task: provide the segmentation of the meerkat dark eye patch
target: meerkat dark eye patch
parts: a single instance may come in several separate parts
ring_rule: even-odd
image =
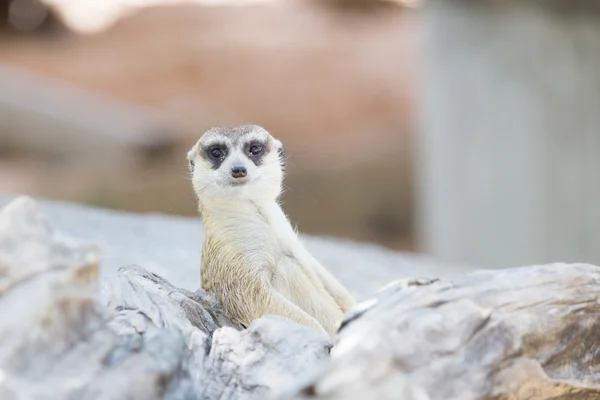
[[[263,148],[259,145],[252,145],[249,150],[249,153],[252,155],[256,156],[260,154],[263,150]]]
[[[267,152],[267,147],[263,142],[251,141],[253,142],[246,143],[244,147],[244,151],[247,156],[255,165],[259,166],[261,163],[264,156]]]
[[[227,156],[228,152],[227,146],[223,144],[214,144],[203,148],[203,157],[209,161],[212,165],[212,169],[218,169]]]

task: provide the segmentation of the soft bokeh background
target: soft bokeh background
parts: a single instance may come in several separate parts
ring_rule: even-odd
[[[284,208],[301,231],[377,243],[393,249],[415,250],[411,138],[415,124],[418,4],[414,2],[363,0],[234,1],[116,0],[94,1],[42,0],[0,0],[0,193],[23,193],[129,211],[189,215],[196,213],[184,155],[201,133],[212,125],[261,124],[286,144],[290,158]]]
[[[600,263],[600,53],[600,15],[592,2],[549,1],[367,0],[0,0],[0,193],[21,193],[128,211],[194,216],[197,209],[188,176],[185,153],[209,126],[259,123],[285,142],[290,157],[283,207],[301,232],[376,243],[392,249],[422,252],[447,262],[494,268],[558,261]]]

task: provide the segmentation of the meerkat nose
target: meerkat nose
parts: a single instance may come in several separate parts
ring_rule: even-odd
[[[247,175],[247,171],[245,167],[243,166],[233,166],[231,171],[232,175],[232,177],[236,178],[240,178],[248,176]]]

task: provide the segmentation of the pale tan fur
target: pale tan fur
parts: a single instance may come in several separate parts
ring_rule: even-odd
[[[187,157],[196,164],[191,176],[199,202],[199,210],[203,220],[205,232],[202,254],[202,288],[216,295],[231,318],[247,327],[252,321],[266,314],[276,314],[334,336],[344,314],[356,303],[348,291],[305,249],[277,201],[281,191],[283,170],[278,153],[281,143],[258,125],[238,126],[235,136],[226,128],[215,128],[205,133],[190,151]],[[256,166],[248,159],[244,159],[243,151],[233,151],[217,170],[211,169],[211,164],[200,153],[207,143],[225,142],[232,147],[238,146],[248,138],[257,138],[267,144],[266,153],[260,165]],[[243,163],[248,169],[248,182],[242,186],[230,186],[228,174],[233,163]]]

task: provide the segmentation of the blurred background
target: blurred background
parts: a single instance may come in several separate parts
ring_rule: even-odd
[[[600,16],[596,2],[547,1],[381,0],[0,0],[0,193],[23,193],[129,211],[194,216],[196,209],[184,155],[202,133],[213,125],[261,124],[285,143],[290,158],[283,207],[302,232],[376,243],[392,249],[423,252],[446,261],[493,268],[557,261],[600,263]]]
[[[185,154],[201,134],[212,125],[261,124],[285,143],[290,157],[284,208],[302,232],[336,236],[377,243],[395,249],[416,249],[413,228],[410,139],[414,124],[416,3],[369,0],[230,1],[122,0],[0,0],[0,192],[23,193],[135,212],[154,212],[193,216],[197,208],[188,178]]]

